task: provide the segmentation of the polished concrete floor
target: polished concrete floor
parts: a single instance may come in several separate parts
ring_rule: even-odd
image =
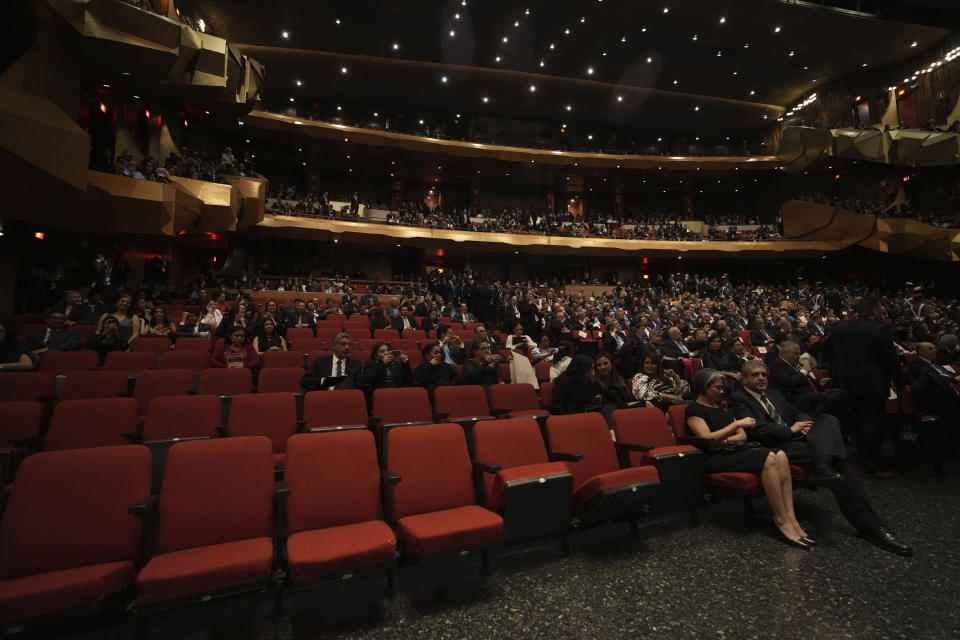
[[[149,620],[144,637],[183,640],[278,640],[324,638],[574,638],[775,638],[960,639],[960,468],[955,461],[938,477],[920,475],[865,482],[867,492],[896,535],[914,546],[917,555],[907,558],[883,552],[865,541],[839,516],[829,491],[798,492],[800,518],[822,542],[814,551],[793,550],[775,539],[763,519],[746,519],[741,503],[732,500],[703,507],[701,526],[691,528],[685,520],[649,524],[635,540],[624,526],[603,527],[575,534],[573,553],[562,556],[556,543],[548,542],[507,549],[497,557],[494,577],[482,577],[476,557],[441,565],[401,569],[396,597],[389,601],[380,597],[383,581],[357,579],[287,597],[281,617],[270,622],[271,597],[258,595],[195,607]],[[116,619],[42,634],[43,638],[134,638],[133,623]]]

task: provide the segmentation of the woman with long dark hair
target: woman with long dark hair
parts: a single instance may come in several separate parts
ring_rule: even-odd
[[[500,355],[490,354],[490,345],[487,341],[478,339],[471,342],[471,353],[464,363],[463,368],[463,379],[466,384],[480,385],[485,387],[502,382],[502,373],[500,367]]]
[[[689,384],[679,376],[675,370],[664,368],[662,358],[658,355],[649,351],[642,356],[641,369],[632,380],[631,384],[633,396],[636,400],[641,400],[664,411],[671,405],[681,403],[690,390]]]
[[[392,388],[409,386],[412,380],[412,374],[407,356],[396,350],[391,350],[389,344],[385,342],[377,342],[370,351],[370,359],[364,364],[360,377],[361,384],[371,393],[378,388]]]
[[[457,385],[458,378],[455,367],[445,362],[441,345],[437,342],[431,342],[423,347],[422,352],[424,360],[413,372],[413,383],[417,386],[426,388],[431,394],[436,387],[441,386]]]
[[[563,373],[555,379],[553,388],[554,402],[553,412],[559,414],[581,413],[588,411],[596,411],[600,409],[603,391],[595,379],[594,359],[590,356],[585,354],[578,354],[572,358],[569,365]]]

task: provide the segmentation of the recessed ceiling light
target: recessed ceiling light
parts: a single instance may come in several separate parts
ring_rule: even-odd
[[[454,15],[454,19],[458,20],[460,19],[460,15],[459,13],[455,13]]]
[[[868,63],[864,63],[860,66],[864,68],[868,66]]]
[[[132,74],[129,72],[122,72],[121,76],[122,75],[125,76],[129,76]]]
[[[622,36],[620,40],[622,44],[627,42],[627,38],[626,36]]]
[[[572,105],[568,104],[565,107],[566,111],[572,111]]]
[[[507,36],[505,36],[502,38],[502,42],[504,43],[508,43],[509,40]]]
[[[449,36],[451,37],[455,37],[455,32],[454,30],[450,30],[449,32]]]
[[[514,27],[517,28],[520,26],[520,22],[519,21],[515,21],[514,23]]]
[[[788,57],[793,57],[795,55],[795,51],[791,50],[788,55],[790,56]]]
[[[549,45],[549,49],[553,50],[555,49],[555,45],[556,44],[552,43]]]
[[[204,112],[207,116],[208,115],[210,114],[209,110],[205,110]]]
[[[718,51],[716,55],[717,57],[721,57],[722,56],[722,52],[720,51]]]
[[[675,79],[673,82],[673,85],[677,85],[678,84],[678,80]]]
[[[593,138],[592,134],[590,134],[587,136],[588,140],[592,140]]]
[[[586,18],[585,17],[581,17],[580,22],[580,23],[584,23],[586,22]]]
[[[341,20],[338,18],[336,19],[335,20],[335,24],[339,25],[341,24]]]
[[[592,67],[588,67],[586,71],[587,75],[593,75],[594,71],[594,68]]]
[[[918,42],[917,41],[913,41],[910,46],[910,47],[914,47],[918,46]]]
[[[342,111],[342,106],[339,105],[336,107],[337,111]]]
[[[701,109],[700,108],[699,106],[695,106],[694,111],[697,112]]]
[[[781,31],[781,27],[780,26],[776,26],[774,29],[774,33],[778,33]]]
[[[726,18],[725,17],[721,17],[719,20],[720,25],[721,24],[725,24],[726,20]]]
[[[617,99],[618,102],[622,102],[623,100],[623,96],[618,94]]]
[[[698,36],[699,35],[695,34],[692,37],[693,42],[698,40]]]
[[[601,54],[604,58],[605,57],[607,56],[607,53],[607,52],[605,51],[601,52]]]
[[[738,74],[738,72],[733,70],[732,75],[737,76]]]
[[[664,7],[663,9],[663,13],[665,14],[669,13],[669,7]]]
[[[525,9],[524,14],[526,15],[530,15],[530,11],[529,9]]]
[[[378,112],[374,112],[373,115],[374,117],[378,117]]]
[[[395,51],[399,50],[400,46],[399,43],[394,42],[392,46],[393,50]]]
[[[296,80],[296,86],[302,86],[302,80],[298,80],[300,79]]]
[[[657,140],[658,142],[662,142],[662,137],[658,137]]]
[[[111,85],[107,84],[106,84],[101,85],[105,88],[111,88]]]
[[[488,103],[489,101],[489,97],[485,96],[482,99],[482,100],[484,103]]]
[[[756,94],[756,91],[755,90],[751,90],[750,93],[751,97],[752,96]]]
[[[501,58],[500,56],[496,56],[494,61],[498,63],[501,62]]]
[[[457,113],[455,117],[459,119],[461,116],[461,114]]]
[[[289,37],[289,32],[287,31],[282,31],[281,36],[283,37],[281,38],[288,39]]]
[[[442,84],[443,83],[447,83],[448,81],[448,80],[447,76],[442,76],[440,80]]]
[[[539,64],[539,65],[542,69],[545,65],[545,63],[542,59]]]
[[[342,66],[340,70],[341,74],[347,74],[348,70],[349,69],[345,66]]]
[[[530,85],[529,87],[529,91],[532,92],[536,92],[536,86],[534,85]]]
[[[424,124],[424,120],[423,119],[419,119],[419,121],[418,121],[420,125],[423,125]]]
[[[569,28],[567,28],[564,30],[564,34],[566,35],[569,35],[571,31]]]
[[[290,102],[294,102],[296,100],[292,97],[290,97],[289,100]]]
[[[646,62],[648,63],[652,63],[653,60],[652,57],[647,57]]]
[[[750,47],[749,43],[745,43],[744,46],[745,49],[748,49]]]

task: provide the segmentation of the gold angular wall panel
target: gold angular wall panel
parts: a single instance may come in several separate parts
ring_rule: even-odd
[[[256,225],[263,221],[265,210],[265,202],[269,183],[264,179],[224,175],[224,179],[239,193],[241,200],[241,210],[237,220],[237,230],[242,230]]]
[[[960,134],[915,130],[896,130],[818,129],[806,127],[788,127],[784,131],[778,155],[785,171],[798,174],[823,158],[837,157],[888,164],[894,164],[916,167],[960,164]]]
[[[201,216],[191,231],[200,231],[221,232],[235,230],[238,215],[241,209],[241,196],[238,190],[227,184],[221,184],[179,177],[171,176],[170,178],[176,188],[185,191],[198,199],[201,203]]]

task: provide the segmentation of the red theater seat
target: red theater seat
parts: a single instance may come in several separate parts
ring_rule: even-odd
[[[152,369],[156,367],[158,358],[156,353],[140,351],[141,352],[114,351],[108,353],[103,368],[105,370],[117,370],[124,371],[130,374],[137,374],[141,371],[148,369]]]
[[[262,369],[258,378],[258,393],[284,392],[301,393],[302,389],[299,382],[304,374],[304,368],[297,366],[293,367],[282,367],[266,368]]]
[[[550,462],[537,422],[529,418],[521,418],[481,422],[475,426],[473,435],[476,464],[484,470],[482,477],[485,506],[501,514],[504,519],[504,539],[509,542],[556,535],[563,536],[565,545],[571,517],[572,474],[563,462]]]
[[[159,369],[187,369],[194,372],[199,372],[204,370],[207,366],[211,355],[206,351],[188,349],[180,351],[175,350],[162,352],[159,357]]]
[[[303,352],[297,351],[265,351],[261,357],[261,361],[263,368],[267,368],[282,367],[286,368],[293,367],[300,367],[302,371],[304,364],[304,356]]]
[[[396,549],[396,535],[384,521],[381,505],[380,475],[373,435],[368,430],[350,430],[346,431],[295,435],[289,439],[285,480],[291,491],[287,506],[287,552],[291,579],[297,584],[377,569],[392,571]]]
[[[127,372],[115,370],[101,370],[99,371],[75,371],[66,376],[59,392],[58,397],[60,401],[78,399],[101,398],[115,398],[128,392],[129,378]]]
[[[312,391],[305,394],[303,412],[304,425],[306,429],[312,429],[354,426],[367,426],[369,421],[364,393],[356,389],[320,391]]]
[[[272,528],[273,506],[273,468],[270,441],[262,436],[178,442],[169,451],[157,508],[158,523],[155,554],[139,573],[137,580],[138,602],[149,607],[165,601],[204,601],[224,591],[255,590],[265,588],[270,582],[273,553]]]
[[[176,339],[174,346],[175,349],[180,351],[193,350],[202,351],[208,354],[210,353],[212,343],[210,338],[200,337],[181,337]]]
[[[196,396],[162,396],[151,400],[144,424],[142,436],[144,442],[163,441],[181,438],[212,437],[217,435],[216,428],[222,425],[221,399],[214,395],[198,395]]]
[[[470,461],[462,429],[454,424],[431,424],[392,429],[385,434],[389,441],[386,460],[389,476],[401,478],[398,484],[391,483],[388,499],[398,532],[407,553],[415,557],[476,549],[481,550],[484,566],[488,568],[488,549],[501,544],[503,536],[503,520],[499,515],[476,504],[476,496]]]
[[[290,348],[297,352],[304,353],[312,351],[316,351],[325,350],[332,340],[325,340],[318,338],[299,338],[290,343]]]
[[[490,394],[490,404],[494,414],[508,413],[511,418],[526,417],[537,417],[549,415],[549,411],[544,410],[541,406],[540,400],[532,384],[522,383],[516,384],[492,385],[489,390]]]
[[[273,447],[273,462],[276,469],[284,468],[288,439],[298,431],[296,399],[294,393],[267,393],[261,392],[254,394],[244,394],[233,397],[230,408],[230,416],[225,433],[231,437],[256,436],[264,436],[270,439]]]
[[[140,523],[127,513],[127,508],[150,491],[150,453],[144,446],[127,446],[39,453],[25,460],[21,467],[0,527],[0,624],[7,625],[66,611],[90,612],[132,583],[140,547]]]
[[[53,372],[24,371],[20,372],[10,372],[0,373],[0,402],[46,399],[53,396],[56,377]]]
[[[622,469],[618,461],[617,446],[611,439],[610,432],[605,420],[598,412],[549,417],[546,425],[552,460],[565,460],[573,474],[574,506],[581,522],[601,521],[624,517],[632,522],[646,507],[659,485],[657,470],[651,466]]]
[[[285,337],[289,342],[295,342],[299,340],[305,340],[314,339],[317,337],[313,329],[309,328],[290,328],[286,330]]]
[[[373,338],[378,341],[390,341],[401,338],[400,333],[397,329],[375,329],[373,332]]]
[[[540,396],[541,406],[548,411],[552,410],[553,404],[553,383],[549,382],[544,382],[540,384]]]
[[[141,337],[133,339],[130,343],[130,351],[142,351],[159,352],[168,350],[172,348],[172,344],[168,338],[162,337]]]
[[[186,395],[193,387],[193,373],[188,370],[145,370],[138,373],[133,397],[137,399],[140,415],[145,415],[152,399],[161,396],[171,396]]]
[[[18,459],[27,453],[30,448],[35,448],[41,432],[43,413],[43,406],[40,402],[32,400],[0,402],[0,452],[8,451]],[[4,480],[4,476],[0,474],[0,481]]]
[[[206,369],[200,373],[198,395],[232,396],[251,392],[253,382],[251,369],[245,368],[216,368]]]
[[[417,341],[424,340],[428,337],[425,331],[420,329],[407,329],[402,331],[402,340],[412,340]]]
[[[76,449],[120,445],[129,443],[121,434],[137,432],[137,403],[134,398],[108,398],[82,399],[60,401],[54,409],[49,428],[43,442],[43,449],[48,450]]]
[[[99,364],[99,355],[93,351],[47,351],[40,356],[37,371],[48,371],[58,375],[66,375],[75,371],[84,371],[97,368]]]

